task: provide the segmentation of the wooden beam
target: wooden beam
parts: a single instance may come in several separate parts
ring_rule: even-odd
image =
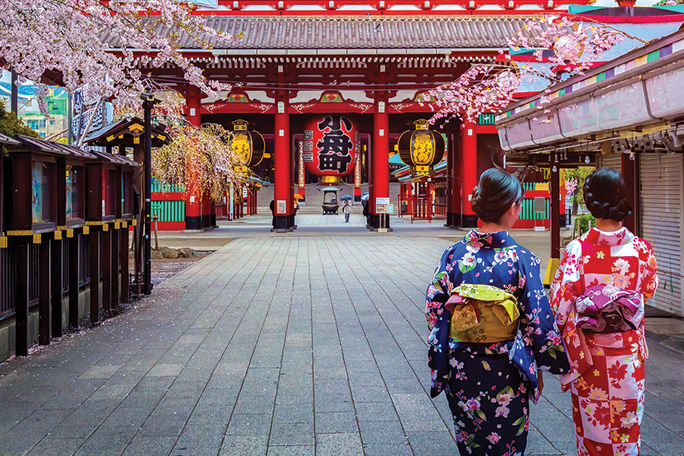
[[[89,302],[90,306],[90,322],[92,326],[96,325],[99,321],[100,303],[99,278],[100,274],[100,233],[96,226],[90,227],[90,233],[88,238],[89,246],[89,250],[90,294],[90,298]]]
[[[117,315],[119,308],[119,263],[120,255],[119,248],[120,240],[119,229],[115,229],[111,231],[111,235],[110,276],[111,312]]]
[[[51,264],[51,260],[50,241],[44,238],[43,241],[39,246],[39,328],[39,345],[49,345],[51,336],[51,276],[50,272]]]
[[[16,339],[15,346],[15,352],[17,356],[28,356],[29,341],[28,330],[29,300],[29,247],[30,245],[28,240],[21,239],[13,246],[15,255],[16,273],[15,316],[15,335]]]
[[[73,329],[79,327],[79,268],[82,267],[80,257],[80,236],[74,232],[74,237],[68,239],[69,256],[68,277],[69,316],[69,326]]]
[[[112,282],[112,235],[111,226],[110,229],[101,233],[101,256],[102,278],[102,305],[105,317],[106,318],[110,316],[112,305],[112,296],[111,292]]]
[[[51,308],[52,314],[51,321],[52,323],[51,328],[53,337],[61,337],[63,324],[62,316],[63,288],[64,265],[63,264],[63,247],[64,241],[56,239],[52,241],[51,264]]]
[[[119,243],[119,250],[121,269],[121,278],[120,301],[123,303],[129,303],[129,255],[128,251],[129,241],[129,233],[128,228],[124,228],[119,231],[120,240]]]

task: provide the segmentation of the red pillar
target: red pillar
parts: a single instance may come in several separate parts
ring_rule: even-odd
[[[276,103],[277,109],[275,117],[274,164],[275,169],[274,176],[274,197],[275,229],[278,231],[287,231],[290,227],[290,217],[292,213],[292,202],[291,177],[292,173],[290,151],[289,112],[288,114],[287,98],[279,98]]]
[[[185,217],[186,229],[191,230],[197,230],[203,227],[202,220],[201,191],[196,180],[196,172],[191,162],[188,171],[188,176],[185,193]],[[197,126],[201,126],[201,117],[200,113],[201,101],[201,93],[199,89],[193,86],[189,86],[186,93],[186,115],[188,122],[192,125]]]
[[[446,188],[447,203],[446,226],[453,227],[458,226],[460,210],[460,182],[457,176],[458,165],[457,158],[457,143],[455,139],[455,135],[451,134],[449,136],[450,141],[447,144],[447,190]]]
[[[372,187],[373,191],[370,200],[373,223],[373,229],[389,228],[389,214],[377,214],[376,209],[377,199],[389,199],[389,120],[386,108],[386,101],[379,97],[376,101],[374,116],[374,146],[372,152]]]
[[[462,185],[460,205],[462,209],[459,215],[460,223],[460,227],[477,227],[477,217],[471,207],[471,203],[472,191],[477,185],[479,177],[477,173],[477,127],[475,123],[471,122],[464,122],[461,127],[460,158],[459,180]]]

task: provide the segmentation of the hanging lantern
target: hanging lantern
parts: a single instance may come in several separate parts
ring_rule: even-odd
[[[264,153],[265,147],[265,143],[261,134],[254,130],[247,130],[248,122],[242,119],[239,119],[232,122],[233,126],[233,132],[230,141],[231,148],[239,163],[243,166],[238,169],[243,172],[247,172],[249,168],[256,166],[265,158],[269,155]]]
[[[401,160],[407,165],[411,167],[412,173],[416,176],[428,176],[432,173],[434,166],[442,160],[445,150],[445,144],[444,137],[439,133],[429,129],[427,120],[420,119],[414,122],[415,129],[406,131],[401,135],[397,144]]]
[[[358,130],[353,121],[345,117],[330,115],[310,119],[305,125],[303,147],[303,160],[308,171],[319,177],[322,183],[331,184],[339,182],[340,177],[348,175],[354,170],[356,153],[358,142]]]

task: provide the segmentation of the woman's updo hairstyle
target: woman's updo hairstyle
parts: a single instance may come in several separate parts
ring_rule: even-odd
[[[590,212],[595,218],[610,219],[618,222],[624,220],[627,215],[631,213],[631,208],[626,198],[625,183],[620,173],[616,170],[602,167],[597,169],[586,178],[583,188],[585,204]]]
[[[491,168],[482,173],[477,187],[473,190],[471,204],[472,209],[477,215],[479,219],[485,222],[498,222],[507,210],[515,203],[523,199],[524,193],[521,183],[517,178],[505,171],[495,168]]]

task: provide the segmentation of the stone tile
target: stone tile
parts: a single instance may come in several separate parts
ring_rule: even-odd
[[[51,436],[47,436],[28,453],[31,456],[59,455],[60,454],[73,454],[79,447],[84,440],[80,438],[62,438],[50,435]]]
[[[270,445],[268,453],[269,456],[314,456],[314,446],[312,445]]]
[[[176,436],[146,436],[139,433],[129,444],[124,452],[124,456],[146,456],[160,454],[168,454],[171,450],[176,440]]]
[[[314,445],[314,428],[313,423],[290,423],[274,422],[270,434],[270,438],[269,445],[286,445],[305,446]]]
[[[413,456],[414,454],[407,441],[406,443],[375,443],[365,444],[364,447],[365,456],[385,456],[389,455],[396,456]],[[456,454],[454,451],[449,453],[444,453],[445,455],[452,454]]]
[[[315,431],[317,434],[324,433],[353,433],[358,432],[358,427],[355,414],[352,412],[317,412],[315,418]]]
[[[160,363],[162,364],[157,364],[147,373],[147,377],[168,377],[166,376],[174,377],[178,376],[182,370],[185,364]]]
[[[226,433],[228,435],[246,435],[255,436],[268,435],[270,431],[272,414],[233,414]]]
[[[267,444],[268,438],[266,435],[258,436],[236,435],[226,435],[221,446],[220,456],[265,456],[267,452]]]
[[[364,444],[375,444],[388,443],[405,444],[407,440],[400,422],[397,420],[395,421],[359,421],[359,427]]]
[[[179,435],[186,421],[187,417],[181,415],[164,413],[166,414],[153,414],[146,420],[141,429],[141,434],[145,436],[175,436]]]
[[[333,456],[342,455],[357,456],[355,455],[363,456],[364,453],[358,433],[340,433],[336,434],[316,434],[316,452],[317,456]]]

